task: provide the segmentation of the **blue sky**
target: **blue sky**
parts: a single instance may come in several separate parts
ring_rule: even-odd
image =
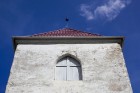
[[[129,75],[134,93],[140,93],[140,58],[139,56],[140,52],[139,47],[140,49],[140,11],[139,13],[140,5],[140,0],[0,0],[0,42],[1,40],[0,49],[0,93],[4,93],[5,89],[7,83],[14,54],[14,53],[11,36],[21,36],[30,35],[42,32],[46,32],[52,30],[60,29],[65,27],[66,23],[64,20],[65,17],[68,17],[70,19],[69,23],[69,27],[72,28],[80,30],[89,32],[96,33],[106,36],[125,36],[125,42],[123,48],[123,50]]]

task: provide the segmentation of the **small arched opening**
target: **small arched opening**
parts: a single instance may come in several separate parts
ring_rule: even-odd
[[[66,56],[64,57],[59,60],[58,61],[55,68],[55,80],[67,80],[65,81],[70,80],[82,80],[82,71],[80,62],[79,62],[73,58],[69,56]]]

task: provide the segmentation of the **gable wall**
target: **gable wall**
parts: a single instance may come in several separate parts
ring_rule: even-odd
[[[9,80],[6,91],[6,93],[132,93],[130,83],[125,65],[121,48],[119,44],[115,43],[110,43],[108,44],[47,44],[49,45],[43,44],[44,45],[38,44],[39,45],[31,44],[19,44],[15,52],[15,55],[10,75]],[[71,55],[81,62],[83,79],[82,81],[61,81],[55,80],[55,66],[58,59],[64,55]]]

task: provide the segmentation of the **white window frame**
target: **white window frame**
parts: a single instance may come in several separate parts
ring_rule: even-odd
[[[55,80],[63,80],[67,81],[72,80],[82,80],[82,72],[81,65],[78,61],[71,57],[67,56],[68,57],[65,57],[58,61],[55,68]]]

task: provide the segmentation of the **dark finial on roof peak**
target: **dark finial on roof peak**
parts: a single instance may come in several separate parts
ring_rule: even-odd
[[[65,27],[68,27],[69,23],[69,18],[66,17],[65,19],[66,23]]]
[[[65,18],[65,21],[68,22],[69,20],[69,18]]]

